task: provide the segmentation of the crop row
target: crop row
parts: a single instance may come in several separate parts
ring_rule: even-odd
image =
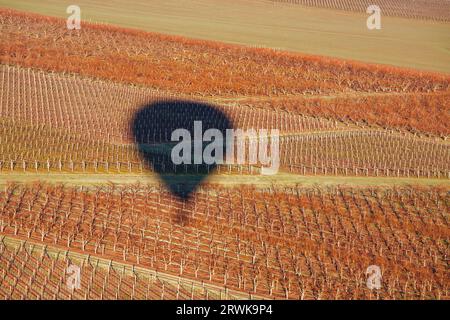
[[[399,169],[405,175],[409,175],[418,170],[425,172],[441,171],[445,177],[450,173],[450,146],[446,143],[416,138],[408,134],[404,135],[374,130],[365,130],[362,131],[328,132],[312,134],[306,134],[282,138],[280,148],[280,160],[283,167],[302,166],[329,168],[331,174],[337,168],[351,170],[355,168],[373,171],[380,170],[379,174],[383,176],[382,170],[389,169],[394,175]]]
[[[203,96],[278,96],[289,94],[327,94],[341,92],[362,92],[383,91],[385,87],[394,92],[431,92],[449,89],[449,77],[445,75],[419,72],[386,66],[375,66],[356,62],[284,52],[277,52],[269,49],[253,48],[151,33],[108,26],[83,23],[82,30],[68,31],[64,19],[54,18],[8,10],[0,9],[0,23],[2,27],[2,39],[0,54],[0,59],[5,63],[38,68],[50,71],[74,73],[121,82],[140,84],[153,88],[180,94]]]
[[[98,255],[111,257],[112,259],[249,293],[276,298],[448,298],[447,242],[449,237],[449,197],[446,189],[430,188],[361,189],[343,188],[295,188],[260,190],[249,188],[223,189],[212,186],[200,189],[189,201],[183,202],[159,187],[138,185],[101,187],[91,190],[34,184],[22,186],[8,185],[0,195],[0,233]],[[379,265],[383,271],[383,288],[375,293],[365,287],[365,270],[371,264]]]
[[[416,0],[412,1],[408,0],[379,0],[375,1],[371,0],[271,0],[274,2],[280,2],[294,4],[299,4],[308,6],[342,10],[349,11],[366,13],[368,7],[375,4],[379,6],[383,15],[391,16],[395,16],[407,18],[422,19],[440,21],[450,21],[450,5],[449,1],[443,0]]]
[[[357,96],[340,96],[332,98],[304,98],[300,97],[292,98],[264,99],[249,99],[241,100],[240,103],[254,107],[283,110],[296,114],[324,117],[344,122],[352,121],[389,128],[404,129],[417,133],[429,133],[446,138],[450,135],[450,129],[448,125],[450,121],[450,91],[430,94],[377,94]]]
[[[86,258],[61,249],[57,250],[40,245],[25,243],[7,238],[3,238],[0,247],[0,299],[103,299],[107,300],[112,299],[208,299],[243,298],[220,288],[212,288],[193,281],[186,281],[178,277],[172,277],[144,270],[137,270],[131,265],[117,264],[110,260],[103,260],[90,257]],[[70,268],[79,268],[79,286],[72,288],[67,285],[71,275]],[[245,298],[252,298],[248,294]],[[76,284],[75,280],[72,284]]]
[[[428,177],[447,177],[450,171],[450,149],[447,143],[436,140],[415,137],[409,134],[399,134],[376,130],[351,130],[345,131],[310,133],[281,136],[279,140],[280,168],[304,174],[361,175]],[[32,172],[43,171],[86,172],[141,172],[154,169],[155,164],[160,171],[175,171],[179,173],[187,170],[191,171],[198,168],[186,168],[182,165],[175,167],[167,156],[152,155],[152,164],[144,159],[137,144],[115,144],[93,139],[83,134],[68,134],[61,130],[52,129],[48,126],[40,125],[26,125],[11,121],[3,120],[0,124],[0,172],[19,171]],[[251,162],[252,147],[258,150],[253,140],[246,138],[244,163],[240,166],[232,166],[224,165],[219,168],[219,173],[259,173],[260,162]],[[152,142],[155,147],[166,146],[164,142]],[[270,150],[269,154],[273,154],[274,150]]]
[[[0,81],[2,88],[0,95],[0,115],[23,122],[35,124],[50,124],[55,127],[61,127],[68,131],[105,139],[109,141],[129,141],[133,139],[129,129],[130,123],[138,110],[156,103],[165,103],[173,105],[179,98],[153,90],[72,76],[40,72],[29,69],[0,65]],[[212,109],[223,113],[236,128],[251,128],[278,129],[282,132],[301,132],[346,129],[340,122],[357,122],[361,124],[378,125],[388,128],[396,128],[428,133],[445,137],[449,135],[448,122],[450,122],[450,94],[446,91],[428,94],[378,94],[359,96],[341,96],[333,98],[303,98],[299,97],[264,99],[241,99],[238,104],[210,104]],[[186,108],[196,101],[184,100],[181,107]],[[153,129],[158,138],[167,133],[163,130]]]
[[[0,95],[0,116],[10,118],[17,124],[49,125],[53,128],[63,128],[65,132],[81,134],[86,137],[104,140],[108,142],[135,142],[131,129],[133,120],[138,112],[144,108],[149,108],[157,103],[168,106],[164,119],[152,118],[146,119],[148,123],[140,123],[140,129],[149,141],[166,141],[171,132],[168,128],[172,128],[178,124],[180,129],[183,121],[201,119],[206,116],[196,112],[198,102],[187,100],[181,100],[169,95],[159,93],[153,90],[69,76],[39,72],[33,70],[0,65],[0,81],[2,88]],[[277,129],[281,132],[300,132],[330,130],[338,130],[344,127],[335,121],[307,116],[298,115],[266,109],[254,108],[242,105],[232,106],[210,105],[211,114],[223,113],[234,128]],[[209,118],[216,126],[219,120]],[[170,112],[171,108],[178,112]]]

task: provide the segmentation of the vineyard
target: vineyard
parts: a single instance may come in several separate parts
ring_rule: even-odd
[[[448,125],[450,121],[450,91],[429,94],[396,94],[382,95],[378,94],[370,95],[338,96],[326,99],[314,97],[309,98],[297,97],[273,99],[262,99],[248,98],[239,102],[249,106],[275,110],[280,109],[293,113],[314,116],[319,116],[330,119],[347,122],[366,123],[388,129],[402,129],[417,134],[425,133],[446,138],[450,133],[450,129]]]
[[[196,299],[449,299],[450,182],[450,75],[324,57],[159,34],[82,21],[82,30],[66,30],[64,20],[0,8],[0,299]],[[226,128],[244,132],[242,163],[201,164],[177,164],[168,156],[174,145],[171,136],[179,127],[192,134],[195,120],[222,133]],[[404,1],[380,1],[384,14],[448,22],[448,1],[426,1],[416,1],[407,9]],[[263,164],[253,159],[270,145],[256,146],[259,140],[280,142],[270,155],[279,157],[279,172],[269,177],[263,174]],[[366,1],[298,1],[280,2],[364,12]],[[375,265],[382,270],[382,283],[379,289],[368,288],[367,267]],[[69,288],[67,281],[72,267],[79,269],[81,280],[79,288]],[[179,196],[193,185],[187,197]],[[275,140],[268,132],[280,132]]]
[[[72,188],[37,184],[29,186],[9,186],[0,193],[0,232],[8,237],[25,240],[92,256],[108,257],[121,263],[148,268],[192,280],[270,298],[427,298],[448,298],[447,240],[449,236],[449,195],[444,190],[433,188],[406,188],[402,189],[296,188],[255,192],[253,188],[223,189],[212,186],[204,187],[187,203],[181,202],[163,189],[154,186],[104,187],[83,191]],[[33,274],[36,278],[50,266],[60,271],[64,262],[52,261],[23,250],[12,250],[7,247],[3,263],[15,258],[25,265],[42,265],[43,270]],[[374,263],[383,267],[385,288],[374,295],[364,285],[364,271],[366,266]],[[11,283],[18,270],[4,268],[2,277]],[[19,287],[8,291],[14,293],[22,287],[28,288],[26,279]],[[134,279],[136,287],[146,286]],[[129,275],[124,286],[134,280]],[[106,276],[104,272],[95,276],[101,279]],[[61,282],[57,277],[54,286]]]
[[[322,133],[285,136],[280,139],[280,162],[283,169],[313,175],[319,174],[344,175],[398,176],[450,178],[450,154],[448,144],[437,142],[429,142],[417,138],[377,131],[355,131],[336,133]],[[134,172],[141,173],[152,169],[152,164],[143,160],[136,144],[113,144],[98,140],[90,140],[80,135],[69,135],[62,132],[37,126],[24,126],[3,122],[0,126],[0,172],[22,171],[30,173],[42,171],[108,173]],[[223,165],[219,167],[219,173],[250,173],[259,174],[257,166],[252,169],[244,165],[240,167]],[[174,171],[183,171],[185,167],[181,165]],[[246,154],[246,162],[249,163],[249,154]]]
[[[149,89],[117,84],[71,76],[64,76],[2,65],[0,65],[2,90],[0,94],[0,115],[15,121],[41,126],[45,124],[57,128],[63,128],[65,132],[76,133],[94,139],[101,139],[109,142],[126,143],[134,142],[133,134],[130,130],[130,124],[136,112],[143,106],[154,102],[175,100],[183,97],[159,92]],[[285,112],[280,113],[275,110],[256,108],[249,108],[243,105],[226,106],[216,105],[217,109],[225,113],[235,127],[244,129],[277,128],[283,133],[316,131],[323,130],[338,130],[339,126],[336,121],[299,115],[293,115]],[[166,140],[171,128],[152,128],[156,135],[148,138],[159,141]],[[184,102],[187,108],[190,103]],[[149,129],[143,126],[143,130]]]
[[[38,68],[51,71],[74,73],[121,82],[139,84],[173,93],[204,96],[282,96],[288,94],[308,95],[329,94],[340,92],[374,92],[378,91],[401,92],[435,92],[449,89],[450,77],[446,75],[362,63],[315,56],[310,56],[261,48],[252,48],[150,33],[103,25],[83,24],[82,30],[71,32],[59,26],[65,25],[65,20],[30,14],[26,14],[0,8],[0,23],[2,27],[2,42],[0,46],[0,59],[5,63]]]
[[[371,0],[286,0],[271,0],[274,2],[298,4],[307,6],[358,12],[365,13],[367,9],[370,5],[377,4],[381,9],[383,15],[408,18],[450,22],[450,1],[446,0],[379,0],[375,3]]]
[[[111,260],[100,259],[90,256],[85,256],[76,252],[52,248],[35,243],[26,242],[2,236],[0,246],[0,262],[3,272],[0,284],[0,299],[107,299],[162,299],[233,299],[254,298],[251,294],[247,295],[198,282],[185,280],[179,277],[149,271],[125,264],[117,263]],[[67,270],[74,263],[80,267],[80,271],[84,276],[80,289],[74,290],[68,289],[66,285]]]
[[[265,49],[252,49],[203,41],[196,41],[103,26],[88,25],[75,34],[57,27],[61,20],[1,10],[2,40],[0,47],[0,58],[2,62],[56,71],[77,73],[122,82],[147,85],[154,90],[134,87],[122,87],[116,83],[103,86],[100,90],[87,80],[76,80],[69,78],[62,83],[50,75],[18,70],[2,66],[2,80],[10,94],[9,103],[21,101],[17,94],[43,108],[61,94],[72,94],[75,102],[89,105],[99,100],[113,108],[121,101],[120,107],[125,108],[138,103],[151,94],[179,95],[184,94],[198,98],[209,97],[217,98],[233,97],[237,100],[250,97],[267,97],[251,104],[267,105],[276,110],[287,109],[293,112],[304,112],[310,115],[321,115],[336,119],[349,118],[359,121],[365,120],[372,124],[431,133],[437,135],[448,135],[449,106],[448,101],[449,79],[447,75],[426,73],[383,66],[376,66],[321,57],[304,56]],[[75,113],[78,118],[75,126],[86,126],[82,113]],[[34,95],[37,89],[42,90],[42,97]],[[98,44],[90,49],[86,44]],[[111,96],[109,89],[119,94]],[[27,43],[26,48],[16,43]],[[79,96],[83,91],[91,94]],[[24,90],[20,94],[14,90]],[[327,99],[338,95],[337,99]]]
[[[40,170],[66,172],[142,172],[151,168],[142,158],[130,127],[133,116],[142,105],[158,102],[171,101],[170,95],[159,94],[151,90],[68,76],[63,76],[14,67],[4,66],[2,76],[4,89],[0,95],[0,114],[5,118],[0,124],[0,171],[14,171],[35,172]],[[216,109],[226,114],[235,128],[246,129],[257,128],[277,129],[281,131],[280,148],[280,163],[284,169],[309,174],[359,175],[384,176],[448,177],[450,173],[450,151],[448,143],[434,139],[416,137],[408,133],[387,132],[344,122],[345,119],[334,120],[288,112],[290,107],[294,105],[293,101],[285,105],[287,111],[279,112],[272,106],[266,106],[249,108],[246,103],[231,105],[216,105]],[[141,123],[139,128],[145,134],[139,143],[168,143],[171,131],[184,125],[175,119],[183,118],[183,122],[189,123],[199,116],[190,102],[180,102],[182,111],[171,114],[168,122],[174,125]],[[237,171],[248,173],[254,169],[222,168],[222,174]],[[305,108],[303,102],[296,105]]]

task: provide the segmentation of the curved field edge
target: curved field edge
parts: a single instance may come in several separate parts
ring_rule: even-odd
[[[391,92],[390,88],[384,92],[380,90],[370,93],[340,93],[332,95],[283,95],[275,97],[254,96],[250,95],[225,98],[220,96],[206,97],[198,95],[172,94],[166,91],[133,88],[133,86],[102,80],[94,80],[91,76],[67,75],[60,73],[53,73],[38,71],[28,68],[4,65],[0,65],[0,80],[4,89],[1,95],[3,99],[10,91],[22,86],[26,92],[30,91],[29,76],[43,78],[45,84],[61,80],[65,84],[75,80],[83,84],[95,85],[100,88],[108,88],[114,92],[129,89],[134,91],[151,92],[167,97],[189,99],[193,98],[200,101],[212,102],[219,105],[238,105],[244,109],[248,107],[254,110],[268,109],[276,112],[282,110],[294,114],[300,114],[337,120],[349,124],[356,122],[358,125],[380,126],[386,129],[398,129],[405,130],[415,133],[424,133],[445,138],[449,137],[450,131],[448,124],[450,120],[450,90],[431,92]],[[415,79],[405,80],[405,87],[404,91],[416,85]]]
[[[446,56],[449,30],[449,24],[388,17],[383,10],[382,30],[370,31],[366,28],[367,14],[308,7],[279,4],[275,5],[269,1],[251,0],[242,1],[238,0],[185,0],[181,6],[177,0],[157,1],[132,0],[125,3],[115,2],[113,6],[105,4],[103,0],[78,0],[77,4],[82,8],[82,20],[93,21],[167,34],[181,35],[185,37],[249,45],[253,47],[267,47],[285,51],[303,52],[309,54],[326,56],[421,69],[450,72],[450,62]],[[66,8],[72,2],[43,0],[38,3],[27,0],[6,1],[0,0],[1,6],[53,16],[67,18]]]
[[[75,73],[122,82],[139,84],[176,93],[207,96],[238,96],[247,95],[282,96],[288,94],[331,94],[339,92],[364,92],[385,91],[387,87],[391,92],[429,92],[449,90],[450,76],[444,74],[425,72],[380,65],[374,65],[339,59],[306,55],[256,48],[250,48],[209,41],[197,40],[127,29],[111,26],[84,23],[81,30],[67,31],[64,19],[47,17],[4,9],[0,9],[0,16],[2,27],[2,41],[0,45],[0,58],[2,62],[53,71]]]
[[[294,113],[335,119],[345,122],[355,122],[367,125],[378,126],[388,129],[404,129],[416,134],[427,133],[447,139],[450,133],[450,91],[431,93],[411,93],[399,94],[393,93],[340,95],[332,97],[292,97],[266,98],[244,98],[239,100],[238,104],[275,110],[279,109]]]

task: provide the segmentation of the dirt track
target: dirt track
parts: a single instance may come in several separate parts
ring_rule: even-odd
[[[297,184],[302,185],[309,186],[317,184],[324,185],[374,186],[413,185],[439,185],[450,187],[450,180],[444,179],[408,178],[384,177],[354,177],[332,176],[305,176],[280,172],[276,175],[272,176],[254,175],[212,175],[207,179],[206,183],[219,184],[225,186],[247,185],[252,184],[257,187],[264,188],[275,184],[279,186],[292,186]],[[138,174],[51,174],[39,173],[35,174],[25,173],[14,173],[12,174],[0,174],[0,187],[10,182],[27,183],[38,181],[53,183],[63,183],[69,185],[74,185],[91,186],[110,183],[119,184],[135,183],[154,184],[162,183],[156,175]],[[181,183],[186,182],[187,176],[178,176],[173,179],[178,179]]]

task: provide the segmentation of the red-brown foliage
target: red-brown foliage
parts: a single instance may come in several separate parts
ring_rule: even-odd
[[[423,132],[446,137],[450,135],[450,91],[433,93],[395,94],[384,94],[341,96],[331,98],[303,98],[249,99],[241,101],[241,103],[259,107],[275,109],[282,109],[301,114],[331,118],[346,121],[350,120],[388,128],[401,128],[415,132]]]
[[[52,18],[0,9],[0,20],[2,27],[0,46],[0,59],[3,63],[18,64],[24,66],[62,72],[71,72],[118,81],[134,83],[185,94],[234,96],[245,95],[263,95],[267,96],[291,94],[325,94],[339,92],[360,92],[389,90],[399,92],[423,92],[449,89],[449,76],[384,66],[373,65],[322,57],[275,51],[267,49],[258,49],[207,41],[196,40],[101,25],[83,24],[81,30],[71,31],[67,30],[63,19]]]
[[[418,298],[424,299],[448,297],[447,243],[449,238],[448,194],[446,189],[432,188],[379,188],[363,189],[341,188],[322,189],[316,188],[291,188],[280,190],[257,190],[250,188],[222,189],[210,185],[197,192],[189,202],[181,202],[163,189],[150,186],[103,187],[90,190],[36,184],[21,186],[10,185],[0,193],[0,234],[15,238],[54,246],[143,267],[240,291],[275,298],[315,299],[322,298],[395,298],[399,299]],[[365,284],[365,270],[371,264],[378,264],[383,270],[382,290],[370,291]]]

